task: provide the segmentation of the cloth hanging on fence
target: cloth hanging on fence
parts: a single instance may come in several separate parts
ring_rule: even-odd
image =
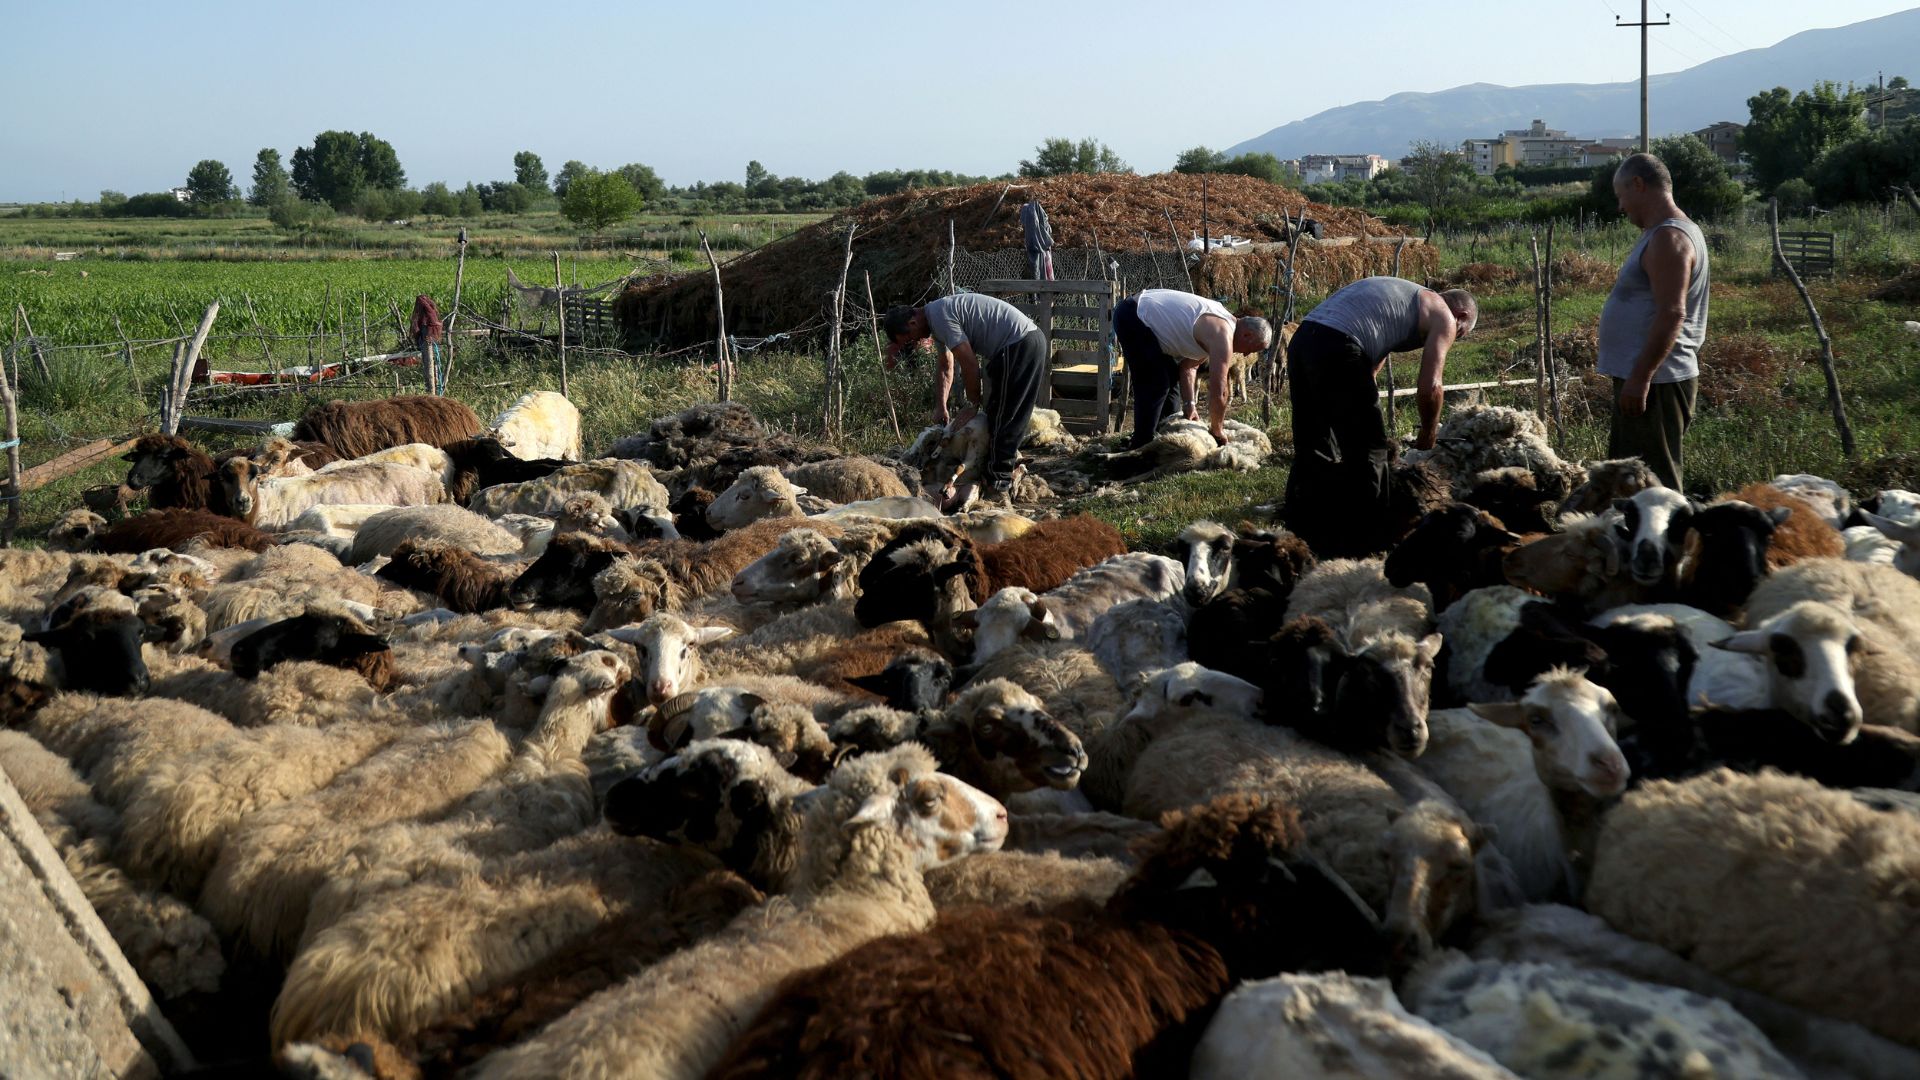
[[[1020,213],[1024,244],[1029,263],[1029,278],[1035,280],[1054,280],[1052,257],[1054,243],[1049,220],[1044,209],[1037,200],[1030,200],[1022,206]]]
[[[428,294],[418,294],[409,326],[409,335],[412,340],[421,345],[441,341],[444,331],[443,325],[434,301]]]

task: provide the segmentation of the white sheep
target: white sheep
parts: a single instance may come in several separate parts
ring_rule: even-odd
[[[1400,990],[1411,1011],[1483,1051],[1518,1074],[1537,1080],[1581,1080],[1592,1077],[1716,1075],[1799,1080],[1801,1074],[1759,1030],[1726,1003],[1683,990],[1639,982],[1611,972],[1552,965],[1475,960],[1450,950],[1429,958],[1404,979]]]
[[[437,474],[405,464],[349,462],[305,476],[263,480],[250,459],[236,458],[225,463],[220,478],[235,516],[263,529],[282,529],[311,507],[328,503],[400,506],[445,502],[447,495],[445,484]]]
[[[627,982],[597,994],[528,1040],[484,1059],[474,1072],[480,1080],[614,1073],[670,1080],[703,1076],[787,975],[823,963],[883,934],[911,932],[928,926],[935,913],[921,876],[924,870],[973,851],[998,849],[1005,834],[1004,811],[984,795],[938,773],[925,749],[909,745],[884,754],[865,755],[842,764],[806,812],[797,887],[786,902],[743,913],[721,934],[682,950]]]
[[[1408,451],[1403,458],[1411,462],[1426,461],[1440,468],[1451,481],[1456,499],[1470,494],[1477,473],[1508,467],[1524,467],[1533,475],[1537,489],[1549,496],[1556,491],[1571,491],[1587,478],[1581,466],[1561,459],[1552,448],[1544,422],[1531,411],[1502,406],[1470,405],[1454,409],[1437,434],[1435,447],[1429,451]]]
[[[551,391],[532,391],[522,396],[496,416],[489,428],[489,433],[514,457],[524,460],[548,459],[581,460],[581,418],[578,408],[562,394]]]
[[[1334,973],[1317,975],[1291,974],[1243,983],[1223,1000],[1193,1053],[1190,1080],[1370,1080],[1377,1077],[1418,1077],[1422,1080],[1519,1080],[1514,1074],[1469,1043],[1405,1010],[1387,981]]]
[[[995,594],[1007,596],[996,610],[995,623],[987,655],[1022,635],[1048,637],[1055,640],[1085,639],[1097,619],[1115,605],[1134,600],[1162,601],[1178,596],[1185,586],[1185,572],[1179,563],[1167,557],[1141,552],[1127,552],[1080,569],[1058,586],[1041,595],[1013,585]],[[1017,613],[1023,606],[1042,630],[1019,625]],[[977,624],[980,616],[959,615],[959,625]]]
[[[1272,452],[1271,441],[1258,429],[1234,420],[1225,421],[1223,429],[1227,437],[1225,443],[1215,440],[1205,422],[1176,418],[1162,422],[1151,441],[1138,449],[1095,455],[1114,474],[1131,483],[1142,482],[1189,471],[1223,469],[1245,472],[1257,470]]]
[[[510,514],[557,516],[571,497],[588,493],[599,494],[615,509],[642,507],[655,514],[669,514],[669,494],[645,463],[615,459],[601,459],[563,467],[547,476],[518,483],[500,484],[475,492],[468,502],[468,508],[496,520]]]
[[[1920,909],[1912,899],[1912,884],[1920,874],[1920,820],[1907,813],[1882,811],[1812,781],[1771,772],[1748,776],[1722,769],[1679,783],[1651,782],[1626,796],[1603,820],[1586,902],[1589,909],[1626,934],[1659,944],[1740,985],[1820,1013],[1856,1022],[1907,1045],[1920,1045],[1920,1014],[1910,1007],[1920,988]]]
[[[379,450],[361,457],[332,461],[309,473],[337,472],[357,465],[372,464],[399,464],[422,470],[436,475],[447,488],[451,489],[455,481],[457,471],[449,454],[439,447],[424,443],[408,443]],[[279,475],[299,476],[299,472]]]
[[[1104,668],[1118,682],[1130,682],[1138,672],[1169,668],[1189,660],[1187,631],[1188,617],[1185,604],[1175,600],[1137,599],[1118,604],[1095,619],[1083,642]]]
[[[1853,506],[1851,494],[1845,487],[1833,481],[1810,474],[1781,474],[1774,477],[1771,484],[1785,493],[1800,499],[1823,520],[1836,529],[1841,528],[1849,516]]]
[[[428,506],[386,508],[364,520],[355,532],[347,563],[356,566],[380,556],[390,556],[405,541],[439,540],[455,545],[480,556],[520,556],[523,546],[520,538],[486,517],[456,505],[441,504]]]
[[[1578,869],[1589,858],[1602,800],[1621,793],[1628,779],[1628,766],[1615,740],[1619,710],[1610,693],[1573,671],[1558,669],[1540,677],[1518,702],[1477,704],[1466,710],[1442,710],[1429,714],[1429,743],[1415,766],[1445,789],[1479,824],[1493,826],[1495,842],[1512,865],[1524,894],[1531,900],[1579,895]]]
[[[742,471],[731,486],[716,496],[705,512],[708,524],[724,532],[764,518],[799,518],[805,516],[798,500],[810,491],[771,466],[755,466]],[[876,490],[882,493],[828,509],[815,516],[835,520],[853,517],[924,519],[939,517],[939,509],[925,500],[911,497],[890,470],[863,459],[835,459],[808,468],[836,468],[848,482],[835,488],[847,490]],[[865,482],[862,472],[849,470],[846,463],[858,461],[891,479],[897,491],[887,489],[887,485]]]

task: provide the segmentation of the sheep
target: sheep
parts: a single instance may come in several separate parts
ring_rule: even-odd
[[[323,599],[368,604],[390,613],[405,614],[418,609],[402,591],[383,589],[377,579],[347,568],[327,552],[305,545],[282,545],[269,549],[230,570],[210,594],[206,605],[211,626],[221,590],[239,585],[255,588],[269,588],[282,597]],[[228,625],[256,615],[240,613],[242,604],[220,625]]]
[[[1019,643],[996,653],[973,669],[970,678],[981,683],[1001,678],[1035,695],[1047,713],[1085,743],[1097,736],[1124,714],[1127,704],[1113,676],[1101,665],[1092,652],[1073,643]],[[1005,590],[980,610],[984,636],[995,617],[995,604],[1014,590]],[[1020,613],[1024,622],[1024,606]]]
[[[791,485],[837,504],[848,504],[889,497],[909,497],[913,495],[894,471],[867,458],[847,457],[790,466],[782,471]]]
[[[1315,561],[1307,544],[1283,530],[1262,533],[1243,521],[1238,534],[1217,523],[1203,519],[1187,526],[1175,539],[1172,552],[1184,565],[1187,583],[1183,595],[1188,604],[1198,609],[1231,588],[1266,587],[1283,600],[1293,584]]]
[[[127,488],[146,492],[149,507],[156,509],[176,508],[226,514],[229,508],[215,478],[216,468],[213,459],[177,435],[149,434],[141,437],[123,459],[131,464],[126,481]]]
[[[525,460],[548,458],[579,460],[582,456],[579,411],[564,395],[550,391],[533,391],[522,396],[495,417],[487,432],[516,457]]]
[[[691,845],[713,852],[732,870],[767,893],[784,893],[790,889],[800,854],[800,837],[805,808],[801,797],[813,788],[781,768],[771,750],[752,742],[729,738],[710,738],[691,741],[678,752],[611,786],[604,801],[607,821],[617,833]]]
[[[163,1001],[218,990],[226,965],[212,927],[180,899],[138,885],[108,858],[121,830],[121,817],[94,800],[91,789],[65,760],[21,732],[0,731],[0,769],[11,781],[87,899],[140,976]]]
[[[1460,501],[1488,513],[1507,527],[1519,533],[1552,531],[1558,516],[1553,500],[1542,496],[1537,477],[1527,468],[1514,466],[1482,471],[1473,476],[1470,488]]]
[[[406,465],[348,463],[307,476],[265,480],[254,462],[238,457],[224,464],[218,480],[236,518],[263,529],[283,528],[308,507],[325,503],[384,503],[397,506],[441,502],[446,498],[445,488],[438,475]]]
[[[1680,783],[1652,782],[1631,793],[1604,819],[1586,899],[1589,909],[1626,933],[1680,953],[1717,975],[1795,1006],[1856,1022],[1910,1046],[1920,1045],[1920,1020],[1907,1004],[1920,989],[1914,905],[1905,895],[1919,867],[1920,821],[1906,814],[1881,812],[1808,780],[1769,773],[1747,776],[1720,770]]]
[[[714,529],[724,531],[767,518],[800,518],[806,515],[796,499],[811,489],[797,484],[772,466],[757,466],[743,470],[730,486],[716,496],[706,510],[706,522]],[[830,475],[844,479],[844,483],[827,482],[837,491],[877,490],[881,493],[862,500],[835,500],[849,504],[833,508],[832,516],[863,515],[910,518],[938,517],[938,510],[929,503],[909,497],[892,472],[866,459],[834,459],[802,467],[826,480]],[[893,482],[894,491],[873,482],[866,469]],[[851,466],[858,461],[864,469]]]
[[[1312,975],[1289,974],[1243,983],[1224,999],[1197,1045],[1188,1075],[1194,1080],[1291,1080],[1300,1076],[1320,1080],[1371,1080],[1376,1077],[1419,1077],[1434,1080],[1518,1080],[1514,1074],[1466,1041],[1405,1010],[1387,980],[1333,973]]]
[[[195,539],[203,539],[213,546],[238,548],[256,552],[263,551],[272,544],[271,538],[250,524],[204,510],[182,509],[159,509],[125,518],[101,530],[91,541],[92,550],[107,553],[135,554],[156,548],[178,548]]]
[[[1540,677],[1519,702],[1474,704],[1469,710],[1442,710],[1430,715],[1431,742],[1415,767],[1438,783],[1481,824],[1493,827],[1501,851],[1510,858],[1524,893],[1531,901],[1561,896],[1577,899],[1603,802],[1624,790],[1630,773],[1626,759],[1615,740],[1620,712],[1610,693],[1570,670],[1558,669]]]
[[[1111,525],[1084,513],[1071,518],[1037,523],[1017,537],[1000,543],[978,545],[977,551],[989,592],[1012,585],[1038,592],[1051,592],[1083,569],[1127,552],[1125,541]],[[976,594],[975,601],[985,600],[986,593]]]
[[[1748,602],[1748,629],[1720,644],[1724,648],[1766,656],[1772,684],[1772,705],[1789,710],[1836,741],[1844,741],[1862,720],[1920,731],[1920,660],[1916,660],[1920,625],[1920,583],[1890,567],[1828,558],[1807,559],[1770,576],[1757,587]]]
[[[392,511],[395,507],[379,504],[322,504],[305,510],[288,523],[282,535],[312,534],[351,541],[361,527],[374,516]]]
[[[1458,502],[1426,516],[1387,556],[1382,570],[1390,584],[1403,588],[1417,582],[1427,586],[1437,613],[1444,614],[1456,600],[1471,590],[1505,584],[1504,556],[1518,545],[1520,538],[1487,512]]]
[[[1681,605],[1643,605],[1622,607],[1593,617],[1586,635],[1606,652],[1606,659],[1591,676],[1614,692],[1640,740],[1662,726],[1685,727],[1689,708],[1710,704],[1742,709],[1765,709],[1771,700],[1765,663],[1760,657],[1715,647],[1734,635],[1733,626],[1708,613]]]
[[[644,506],[654,513],[666,513],[670,499],[667,492],[646,465],[628,461],[603,459],[565,466],[540,479],[497,485],[476,491],[467,502],[468,509],[496,519],[511,513],[551,516],[558,513],[570,497],[590,492],[603,496],[610,506],[623,508]]]
[[[1850,516],[1853,509],[1852,496],[1844,487],[1830,480],[1808,474],[1779,474],[1770,481],[1770,486],[1801,501],[1821,520],[1836,530],[1841,529]]]
[[[1433,450],[1408,452],[1403,458],[1411,462],[1424,462],[1439,467],[1451,480],[1454,498],[1464,500],[1479,473],[1507,467],[1524,467],[1534,476],[1537,489],[1544,498],[1558,498],[1587,479],[1581,466],[1560,459],[1551,447],[1544,422],[1532,412],[1503,406],[1470,405],[1454,410],[1438,432]]]
[[[737,402],[699,403],[671,416],[654,420],[645,435],[629,436],[615,442],[615,456],[648,460],[659,467],[678,468],[688,463],[690,452],[698,450],[703,443],[748,444],[767,438],[769,434],[757,421],[746,406]]]
[[[312,407],[295,426],[290,438],[297,442],[321,442],[341,458],[358,458],[380,450],[409,443],[423,443],[437,447],[481,433],[480,419],[467,405],[453,399],[426,395],[409,395],[368,402],[329,401]]]
[[[1784,507],[1766,511],[1740,501],[1721,501],[1698,511],[1690,519],[1680,561],[1676,567],[1674,594],[1687,604],[1720,616],[1737,613],[1761,578],[1769,572],[1772,542],[1791,513]]]
[[[518,554],[523,546],[518,538],[489,519],[458,506],[441,504],[435,505],[387,508],[371,516],[355,530],[349,563],[359,565],[379,556],[392,554],[405,541],[439,540],[480,556],[509,556]]]
[[[1611,509],[1592,516],[1562,515],[1562,532],[1524,542],[1506,555],[1502,567],[1510,584],[1550,597],[1579,603],[1594,611],[1655,599],[1623,573],[1628,555],[1618,531],[1622,513]]]
[[[1683,779],[1723,765],[1748,774],[1766,768],[1813,779],[1829,787],[1920,791],[1920,735],[1880,725],[1863,725],[1852,740],[1844,744],[1831,743],[1788,712],[1774,709],[1715,708],[1697,710],[1661,731],[1644,722],[1636,724],[1640,738],[1631,744],[1636,751],[1635,774],[1643,779]]]
[[[1748,486],[1721,498],[1719,502],[1741,502],[1769,513],[1776,520],[1777,528],[1767,548],[1767,565],[1770,570],[1778,570],[1807,558],[1838,558],[1844,556],[1844,545],[1835,526],[1816,508],[1808,505],[1804,497],[1771,484],[1759,483]],[[1777,512],[1788,511],[1784,518]]]
[[[1245,472],[1258,469],[1272,451],[1270,440],[1258,429],[1234,420],[1225,421],[1226,442],[1215,441],[1205,422],[1175,418],[1165,421],[1157,428],[1153,440],[1136,449],[1093,455],[1111,474],[1127,483],[1139,483],[1184,472],[1205,469],[1229,469]]]
[[[1025,791],[1045,788],[1068,790],[1076,786],[1089,761],[1080,739],[1067,727],[1047,714],[1037,696],[1003,678],[978,682],[961,691],[939,717],[923,725],[917,737],[934,751],[944,770],[998,798]]]
[[[991,599],[1010,596],[1018,599],[1011,610],[1026,608],[1035,623],[1043,624],[1057,640],[1085,639],[1096,619],[1118,604],[1134,600],[1162,601],[1176,596],[1184,586],[1184,573],[1180,564],[1166,557],[1139,552],[1114,556],[1080,571],[1059,586],[1041,596],[1015,585],[997,591]],[[962,613],[960,624],[978,623],[978,614]],[[1015,635],[1025,628],[1015,628]]]
[[[506,766],[510,749],[505,736],[490,722],[447,722],[418,727],[314,793],[256,813],[242,831],[228,839],[208,876],[200,898],[201,909],[222,933],[234,935],[263,957],[281,958],[290,955],[305,926],[309,900],[335,862],[352,848],[364,830],[387,822],[447,810]]]
[[[230,651],[230,664],[235,674],[247,679],[257,678],[261,672],[287,660],[317,662],[358,672],[376,692],[382,693],[392,688],[396,678],[391,650],[385,639],[376,634],[359,619],[344,611],[310,611],[305,614],[267,626],[235,641]]]
[[[46,536],[48,550],[77,552],[90,549],[96,537],[108,528],[108,519],[88,509],[78,508],[60,515],[48,529]]]
[[[1121,812],[1144,819],[1204,801],[1211,793],[1247,791],[1284,799],[1300,809],[1310,844],[1384,918],[1398,950],[1423,952],[1471,910],[1475,899],[1474,857],[1485,836],[1461,815],[1429,799],[1411,805],[1383,779],[1359,763],[1281,728],[1260,725],[1222,700],[1208,706],[1194,702],[1184,714],[1165,707],[1188,696],[1205,697],[1206,691],[1180,689],[1192,676],[1162,677],[1163,688],[1145,690],[1125,722],[1144,724],[1148,741],[1128,773]]]
[[[892,659],[876,674],[864,676],[847,676],[846,681],[850,687],[878,696],[887,706],[911,713],[940,709],[954,680],[954,669],[945,659],[925,650],[911,650]]]
[[[1628,556],[1627,568],[1633,582],[1645,590],[1672,583],[1677,572],[1682,543],[1692,517],[1701,509],[1700,504],[1664,486],[1646,489],[1613,505],[1622,516],[1615,526],[1622,551]]]
[[[853,610],[862,626],[874,627],[908,619],[926,627],[943,650],[957,655],[962,644],[955,617],[975,607],[974,590],[976,579],[984,579],[976,551],[964,539],[941,527],[911,524],[877,552],[858,576],[859,595]]]
[[[981,905],[1039,913],[1078,898],[1103,904],[1128,878],[1130,866],[1112,858],[1078,858],[1004,850],[969,858],[929,871],[925,878],[929,893],[938,910]]]
[[[935,914],[920,876],[923,871],[974,851],[998,849],[1005,835],[1004,811],[990,798],[934,770],[931,754],[912,745],[845,761],[807,808],[791,902],[744,913],[718,935],[684,949],[628,981],[592,997],[533,1037],[482,1060],[473,1074],[481,1078],[620,1072],[663,1079],[704,1076],[784,977],[824,962],[879,936],[916,930],[928,924]]]
[[[1260,710],[1262,693],[1258,685],[1187,661],[1166,669],[1136,673],[1126,688],[1131,704],[1127,714],[1088,744],[1089,764],[1079,789],[1101,810],[1121,811],[1127,787],[1138,758],[1157,736],[1188,720],[1210,721],[1222,716],[1252,716]]]
[[[1663,485],[1650,467],[1640,457],[1585,462],[1586,479],[1572,490],[1558,508],[1561,515],[1578,513],[1588,515],[1600,513],[1615,505],[1618,501],[1631,498],[1642,491]]]
[[[162,699],[148,699],[132,710],[122,700],[83,693],[63,693],[52,698],[26,721],[25,732],[48,749],[68,759],[87,778],[101,803],[121,810],[146,775],[161,762],[182,757],[233,733],[233,725],[199,707]]]
[[[391,552],[391,559],[374,575],[379,579],[432,595],[451,610],[463,613],[480,612],[509,605],[511,590],[518,578],[517,566],[492,562],[453,542],[439,539],[408,540],[401,541]]]
[[[776,610],[793,608],[820,601],[853,596],[854,580],[885,535],[872,529],[847,534],[837,541],[812,528],[801,527],[783,533],[772,549],[736,574],[730,584],[730,594],[742,604],[763,605]]]
[[[1310,616],[1324,620],[1350,655],[1371,662],[1381,670],[1365,678],[1395,686],[1388,726],[1392,751],[1408,758],[1418,757],[1425,740],[1425,724],[1433,667],[1442,639],[1431,631],[1432,598],[1424,585],[1393,586],[1386,580],[1383,559],[1325,561],[1301,578],[1287,601],[1287,620]]]
[[[338,460],[309,471],[304,476],[316,472],[336,472],[354,465],[381,464],[404,465],[434,474],[450,491],[459,474],[449,453],[436,446],[416,442],[385,448],[357,458]],[[276,476],[270,469],[263,473],[263,478]],[[278,474],[297,476],[302,474]]]
[[[959,1075],[1087,1078],[1177,1074],[1194,1035],[1180,1030],[1197,1022],[1236,981],[1292,969],[1374,969],[1381,953],[1375,924],[1343,884],[1305,851],[1297,815],[1289,808],[1242,796],[1169,817],[1167,831],[1151,844],[1138,871],[1099,909],[1085,903],[1041,915],[982,909],[947,912],[925,933],[885,938],[860,947],[821,968],[790,978],[709,1074],[715,1078],[873,1076],[925,1078]],[[970,977],[981,970],[998,973],[991,981]]]
[[[1811,1077],[1900,1080],[1920,1073],[1920,1054],[1866,1031],[1858,1025],[1809,1013],[1733,984],[1664,949],[1619,933],[1596,916],[1561,905],[1539,904],[1487,915],[1476,929],[1467,952],[1475,958],[1508,962],[1536,962],[1614,972],[1637,980],[1679,988],[1728,1002]]]
[[[1801,1074],[1762,1033],[1726,1003],[1683,990],[1639,982],[1611,972],[1532,963],[1500,963],[1449,952],[1427,959],[1402,981],[1402,992],[1409,1007],[1418,1015],[1484,1051],[1516,1073],[1532,1078],[1581,1078],[1599,1075],[1687,1075],[1705,1071],[1732,1076],[1799,1080]]]
[[[1189,660],[1188,617],[1183,604],[1142,598],[1118,604],[1098,616],[1084,638],[1084,644],[1104,670],[1117,681],[1127,680],[1140,671],[1164,669]]]
[[[22,635],[20,641],[44,648],[49,658],[45,663],[46,687],[82,691],[111,696],[143,693],[151,681],[140,643],[150,633],[133,600],[116,592],[98,590],[80,595],[54,612],[56,619],[47,629]]]
[[[773,547],[792,525],[785,520],[767,520],[744,527],[711,542],[655,541],[633,547],[583,533],[555,536],[544,553],[523,571],[510,590],[511,603],[520,608],[569,606],[588,613],[600,608],[593,618],[596,626],[636,622],[655,609],[678,610],[691,601],[712,593]],[[839,527],[818,521],[809,527],[830,537],[841,535]]]

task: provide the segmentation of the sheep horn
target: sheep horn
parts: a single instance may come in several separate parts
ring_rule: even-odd
[[[677,695],[658,706],[656,710],[657,715],[663,722],[675,719],[692,709],[696,703],[697,693],[691,691]]]

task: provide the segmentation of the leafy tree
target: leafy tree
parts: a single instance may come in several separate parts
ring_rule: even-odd
[[[457,197],[457,212],[463,217],[472,217],[481,213],[484,208],[484,202],[478,187],[470,180],[459,193]]]
[[[1843,91],[1837,82],[1822,81],[1808,91],[1792,94],[1781,86],[1749,98],[1750,120],[1740,137],[1739,147],[1751,164],[1753,180],[1762,191],[1771,191],[1788,178],[1802,176],[1825,149],[1865,132],[1865,93],[1849,86]]]
[[[561,211],[567,220],[596,232],[632,216],[642,205],[641,197],[621,173],[589,170],[573,177],[561,202]]]
[[[1091,138],[1082,139],[1078,143],[1062,138],[1049,138],[1038,147],[1034,158],[1020,161],[1019,174],[1026,177],[1041,177],[1070,174],[1131,173],[1132,169],[1109,147]]]
[[[333,209],[323,202],[289,198],[272,205],[269,210],[269,219],[278,227],[291,231],[306,231],[331,221],[335,215]]]
[[[544,194],[549,191],[548,174],[540,157],[532,151],[519,151],[514,156],[515,182],[536,194]]]
[[[276,149],[264,148],[258,152],[252,174],[252,185],[246,200],[253,205],[263,207],[271,206],[287,198],[290,190],[290,178],[282,163],[281,156]]]
[[[189,203],[196,211],[207,212],[238,197],[238,192],[227,167],[217,160],[205,159],[196,164],[189,172],[185,185]]]
[[[1227,160],[1223,154],[1202,145],[1194,147],[1179,154],[1173,166],[1173,171],[1184,173],[1203,173],[1220,171],[1221,167]]]
[[[667,195],[667,187],[651,167],[640,163],[629,163],[615,170],[625,177],[646,203],[657,203]]]
[[[1470,164],[1459,150],[1440,142],[1423,140],[1413,143],[1402,167],[1403,174],[1413,200],[1426,207],[1431,215],[1438,218],[1447,216],[1448,212],[1472,199],[1480,180]]]
[[[1273,183],[1293,186],[1296,176],[1271,153],[1257,152],[1248,152],[1222,162],[1214,171],[1226,174],[1247,175]]]
[[[115,216],[123,210],[129,199],[124,193],[109,189],[103,189],[99,196],[99,209],[102,216]]]
[[[1893,186],[1920,185],[1920,119],[1907,121],[1853,137],[1830,148],[1813,163],[1807,174],[1814,195],[1822,205],[1879,201]]]
[[[568,160],[554,177],[553,184],[554,194],[565,197],[572,179],[589,171],[588,167],[578,160]]]
[[[180,217],[189,213],[189,207],[180,201],[170,192],[136,194],[119,203],[110,216],[143,217]]]
[[[1904,76],[1896,76],[1887,82],[1887,89],[1892,90],[1900,90],[1908,88],[1910,84],[1908,79]]]
[[[748,197],[762,197],[774,193],[768,189],[778,184],[778,179],[757,160],[748,161],[745,171],[745,190]]]
[[[1732,180],[1723,160],[1694,134],[1653,139],[1651,150],[1667,167],[1672,177],[1675,203],[1693,219],[1710,220],[1737,211],[1746,196],[1740,184]],[[1595,169],[1590,187],[1589,208],[1603,215],[1618,215],[1618,200],[1612,183],[1618,163],[1607,163]]]
[[[1805,178],[1795,177],[1782,182],[1773,193],[1778,200],[1782,209],[1794,213],[1804,212],[1812,203],[1814,195],[1814,188]]]
[[[363,189],[397,190],[405,184],[405,176],[392,145],[368,133],[355,134],[343,131],[327,131],[317,135],[313,146],[297,148],[292,157],[292,179],[295,191],[302,199],[326,202],[338,210],[356,205]]]
[[[533,192],[517,182],[504,180],[478,186],[478,194],[484,209],[491,212],[522,213],[530,209],[534,201]]]
[[[459,207],[457,197],[444,182],[435,181],[426,185],[421,192],[421,212],[435,216],[449,216],[455,214]]]

